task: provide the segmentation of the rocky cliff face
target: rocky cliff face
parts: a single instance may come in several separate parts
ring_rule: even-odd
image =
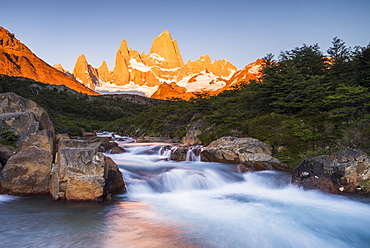
[[[172,69],[182,67],[184,64],[176,41],[173,41],[171,35],[166,29],[165,31],[155,38],[152,44],[152,48],[151,48],[149,56],[146,57],[145,61],[148,66],[157,66],[161,68],[168,69]]]
[[[96,85],[99,85],[98,75],[98,71],[95,67],[94,69],[89,63],[88,65],[85,55],[81,54],[78,58],[75,65],[74,69],[73,74],[82,84],[91,89],[94,89]]]
[[[26,46],[17,39],[7,30],[1,27],[0,28],[0,74],[11,76],[30,78],[43,83],[57,85],[64,85],[79,92],[91,95],[99,95],[89,88],[86,87],[71,77],[49,65],[39,58]]]
[[[237,84],[242,82],[246,82],[246,83],[252,80],[254,80],[258,81],[262,76],[262,74],[260,70],[262,69],[263,61],[262,59],[255,60],[257,61],[251,63],[246,66],[241,70],[238,71],[227,81],[226,86],[221,90],[226,90],[231,88],[232,86],[236,86]]]
[[[257,61],[247,66],[243,70],[237,71],[236,67],[226,60],[218,60],[212,61],[208,55],[202,56],[197,60],[184,63],[176,40],[173,40],[169,32],[166,30],[154,39],[149,54],[141,53],[129,48],[126,40],[122,41],[116,55],[115,65],[112,71],[109,70],[107,65],[104,61],[102,66],[96,69],[89,65],[84,56],[78,59],[73,74],[77,78],[85,85],[98,91],[142,91],[146,96],[159,99],[167,99],[173,97],[189,99],[196,93],[208,91],[212,96],[228,88],[242,80],[247,81],[251,79],[258,79],[260,76],[259,68],[262,61]]]

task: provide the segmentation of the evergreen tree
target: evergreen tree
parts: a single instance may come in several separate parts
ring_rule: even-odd
[[[332,43],[332,47],[330,47],[327,51],[327,53],[331,56],[332,60],[333,58],[332,63],[337,64],[343,63],[344,62],[348,62],[351,56],[351,53],[350,48],[346,47],[345,42],[337,37],[334,37]]]
[[[366,47],[357,47],[354,57],[353,61],[355,69],[355,76],[354,78],[357,84],[365,87],[370,88],[370,44]]]
[[[318,45],[316,44],[308,46],[304,44],[302,47],[281,53],[278,62],[270,61],[264,64],[263,73],[263,83],[259,88],[260,97],[267,100],[273,111],[278,113],[299,114],[303,115],[312,114],[325,109],[323,102],[330,90],[330,85],[327,81],[326,75],[328,66],[327,59],[322,53]]]
[[[355,85],[354,78],[354,72],[355,74],[354,68],[355,66],[353,62],[353,53],[350,48],[346,47],[345,42],[337,37],[333,37],[332,46],[326,51],[330,56],[330,70],[328,74],[329,80],[332,84],[334,88],[339,87],[344,84],[347,85]]]

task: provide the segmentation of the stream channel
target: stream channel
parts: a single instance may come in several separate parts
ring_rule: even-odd
[[[275,171],[250,172],[243,174],[237,172],[236,165],[210,162],[202,162],[196,157],[189,155],[189,161],[175,162],[168,159],[169,155],[163,147],[167,144],[151,143],[120,143],[128,152],[120,154],[108,154],[119,166],[127,186],[127,193],[114,196],[112,201],[102,202],[74,202],[52,201],[49,196],[37,196],[27,197],[0,195],[0,247],[131,247],[228,247],[233,248],[244,247],[257,248],[272,247],[287,248],[291,247],[308,248],[325,247],[362,248],[370,248],[370,199],[364,198],[324,194],[317,191],[301,189],[289,183],[289,175]]]

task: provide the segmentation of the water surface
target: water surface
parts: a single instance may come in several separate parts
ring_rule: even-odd
[[[241,174],[237,172],[234,165],[199,162],[175,162],[167,160],[167,155],[158,143],[145,146],[130,145],[126,147],[127,153],[110,155],[120,167],[127,185],[128,193],[116,196],[113,201],[101,203],[52,202],[49,197],[24,197],[0,196],[0,247],[232,247],[348,247],[361,248],[370,247],[370,204],[368,199],[324,194],[316,191],[306,191],[290,184],[288,175],[279,172],[269,171]]]

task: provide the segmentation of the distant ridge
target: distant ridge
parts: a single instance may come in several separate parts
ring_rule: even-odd
[[[29,78],[42,83],[54,85],[64,85],[78,92],[90,95],[98,95],[100,94],[82,84],[70,76],[54,68],[39,58],[25,45],[15,38],[14,34],[12,34],[4,28],[0,26],[0,74],[17,77],[22,77]]]

